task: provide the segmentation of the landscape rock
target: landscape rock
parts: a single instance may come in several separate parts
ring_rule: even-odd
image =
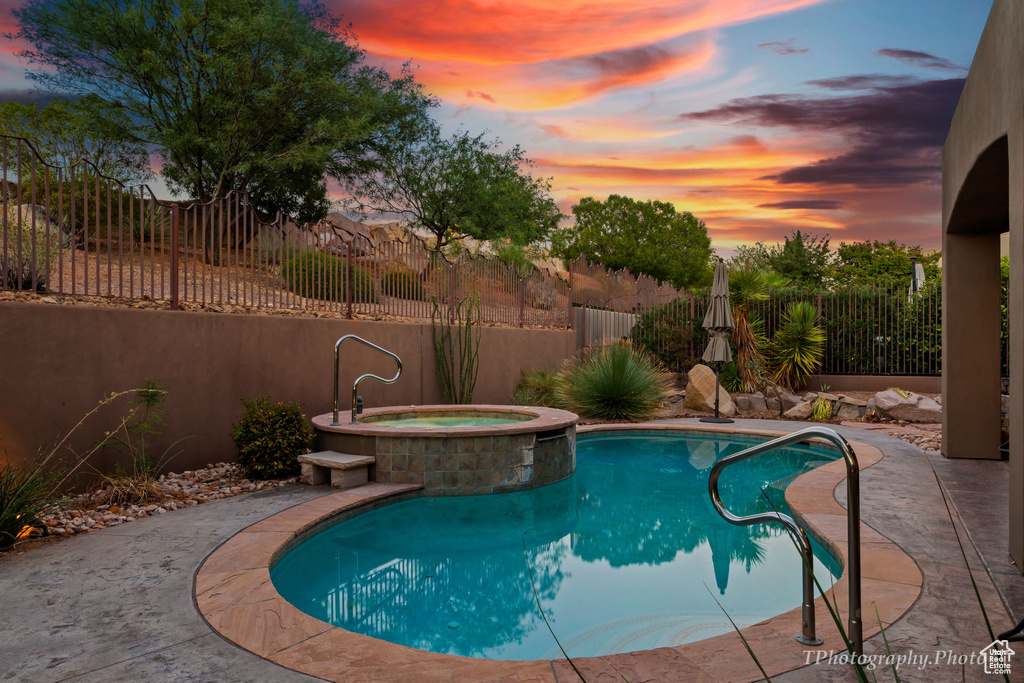
[[[788,410],[794,407],[805,400],[804,399],[786,390],[782,390],[777,396],[782,403],[784,410]]]
[[[803,401],[812,402],[817,398],[818,394],[815,392],[808,392],[803,395]]]
[[[765,395],[761,392],[756,392],[750,395],[750,410],[760,412],[768,412],[768,407]]]
[[[714,370],[704,365],[696,365],[689,371],[684,406],[689,409],[707,412],[714,412],[716,389],[717,384]],[[723,388],[719,387],[719,413],[724,416],[733,416],[736,412],[736,407],[730,394]]]
[[[819,392],[817,395],[818,398],[823,398],[831,402],[835,402],[839,400],[839,396],[829,393],[823,392]]]
[[[842,399],[838,402],[833,404],[835,417],[842,420],[852,420],[861,418],[865,413],[866,409],[864,405],[859,405],[855,403],[846,402]]]
[[[866,406],[866,412],[872,412],[876,411],[877,407],[876,402],[874,396],[868,399]]]
[[[884,391],[877,393],[874,398],[877,410],[892,419],[910,422],[922,422],[931,423],[942,422],[942,406],[933,400],[912,392],[909,397],[905,397],[893,389]]]
[[[795,419],[806,419],[810,418],[812,411],[812,403],[809,401],[804,401],[784,412],[784,417]]]
[[[867,407],[867,401],[861,400],[853,397],[847,396],[842,396],[839,400],[840,403],[857,406],[863,407]]]
[[[766,401],[767,410],[774,413],[778,413],[780,409],[781,405],[781,400],[777,397],[773,396],[767,398]]]
[[[732,397],[738,411],[741,412],[749,412],[751,404],[750,401],[750,396],[747,394],[733,394]]]

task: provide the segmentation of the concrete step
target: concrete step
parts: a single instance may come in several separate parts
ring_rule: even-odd
[[[371,456],[349,454],[330,451],[323,451],[315,453],[302,455],[298,457],[301,468],[300,481],[305,484],[314,485],[329,483],[333,488],[346,489],[364,485],[369,482],[369,467],[375,463],[375,458]]]

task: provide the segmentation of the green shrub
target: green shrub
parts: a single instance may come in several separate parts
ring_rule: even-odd
[[[323,300],[345,302],[348,265],[344,259],[330,254],[312,251],[306,251],[285,262],[282,267],[282,276],[288,288],[301,297]],[[376,303],[376,289],[372,278],[361,268],[352,266],[353,303]]]
[[[566,369],[556,395],[567,407],[585,419],[620,420],[635,421],[650,417],[660,408],[667,394],[668,379],[659,369],[653,357],[627,343],[617,343],[612,345],[591,348],[575,358]]]
[[[10,548],[18,539],[19,535],[25,527],[39,524],[38,516],[56,500],[55,490],[65,470],[48,462],[46,458],[37,458],[18,468],[8,462],[0,464],[0,551]]]
[[[545,369],[528,371],[523,371],[519,381],[513,391],[511,401],[512,405],[535,406],[541,406],[557,408],[563,407],[557,396],[557,390],[561,382],[560,376],[557,372]]]
[[[832,413],[832,403],[827,399],[819,397],[814,401],[812,408],[812,419],[819,421],[827,421],[831,419]]]
[[[297,474],[299,469],[297,457],[307,452],[313,437],[311,428],[298,403],[271,403],[267,397],[260,397],[253,401],[241,399],[246,411],[231,434],[239,453],[239,462],[249,476],[262,479],[285,477]]]
[[[695,320],[691,315],[691,305],[689,301],[677,298],[665,304],[649,306],[641,311],[637,323],[631,331],[631,339],[639,346],[655,356],[667,368],[676,372],[688,371],[699,359],[707,343],[707,335],[699,320]],[[694,310],[702,320],[704,311]]]
[[[773,380],[780,385],[792,388],[803,384],[807,377],[820,367],[824,351],[825,335],[818,321],[818,315],[815,307],[805,302],[796,302],[788,305],[780,326],[774,336],[770,355],[775,369]]]
[[[427,301],[428,297],[422,282],[413,274],[403,270],[389,270],[382,278],[380,284],[381,291],[389,296],[416,301]]]

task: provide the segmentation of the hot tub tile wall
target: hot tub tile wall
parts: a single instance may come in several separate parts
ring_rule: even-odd
[[[468,495],[494,493],[545,485],[564,479],[575,471],[575,427],[571,425],[559,431],[566,436],[538,441],[536,433],[438,438],[376,437],[376,455],[375,482],[423,485],[427,495]]]

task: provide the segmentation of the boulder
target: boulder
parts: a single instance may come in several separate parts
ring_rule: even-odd
[[[804,394],[802,399],[803,401],[812,402],[817,398],[817,392],[808,392]]]
[[[768,408],[765,396],[762,392],[756,392],[750,395],[750,410],[758,412],[767,412]]]
[[[773,396],[767,398],[766,401],[767,410],[774,413],[778,413],[780,411],[781,403],[780,398]]]
[[[784,409],[789,410],[805,400],[804,399],[788,391],[784,390],[779,392],[778,397],[782,404]]]
[[[819,392],[817,395],[818,398],[823,398],[831,402],[835,402],[839,400],[839,396],[830,393],[824,392]]]
[[[874,396],[868,399],[866,406],[866,412],[876,412],[877,408],[876,402]]]
[[[747,394],[735,394],[731,396],[736,406],[737,411],[742,412],[750,412],[750,396]]]
[[[864,406],[845,402],[841,400],[833,405],[834,411],[834,416],[841,420],[852,420],[861,418],[865,413],[866,408]]]
[[[919,422],[936,423],[942,420],[942,406],[933,400],[912,392],[908,398],[892,389],[877,393],[874,398],[877,410],[895,420],[901,420],[909,422]]]
[[[684,406],[689,409],[707,412],[714,412],[716,389],[717,384],[714,370],[704,365],[696,365],[689,371]],[[730,416],[736,414],[736,408],[731,396],[724,388],[719,387],[719,413],[724,416]]]
[[[784,413],[785,417],[793,419],[809,419],[812,413],[812,403],[809,401],[803,401]]]
[[[862,407],[867,407],[867,401],[860,400],[853,397],[846,396],[842,396],[839,400],[840,403]]]

